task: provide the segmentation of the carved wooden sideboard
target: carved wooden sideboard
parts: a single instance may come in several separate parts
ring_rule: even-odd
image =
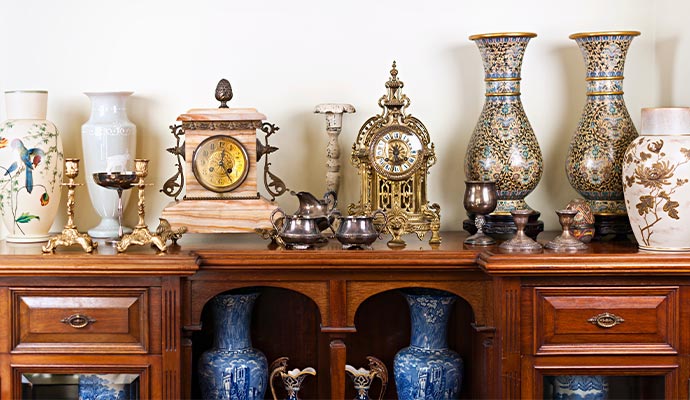
[[[22,376],[33,373],[61,374],[126,373],[138,375],[141,398],[199,398],[196,360],[212,345],[213,321],[206,306],[211,298],[221,293],[252,287],[262,292],[255,306],[251,325],[253,345],[264,352],[270,361],[287,355],[290,368],[315,367],[318,376],[307,379],[300,394],[303,399],[353,398],[355,393],[344,372],[345,363],[365,367],[368,354],[380,358],[391,369],[387,398],[396,398],[391,366],[394,354],[409,343],[410,323],[406,302],[396,289],[407,287],[437,288],[459,295],[449,326],[449,346],[461,354],[466,367],[460,398],[548,398],[552,375],[608,375],[612,394],[621,398],[687,398],[690,370],[690,254],[639,253],[634,245],[623,243],[595,243],[589,252],[573,254],[502,254],[494,247],[482,250],[463,247],[463,233],[443,233],[443,244],[434,248],[411,237],[405,249],[388,249],[382,241],[373,251],[342,250],[335,242],[315,250],[293,251],[277,249],[255,235],[188,235],[182,239],[180,247],[159,255],[151,249],[132,248],[125,254],[82,254],[77,249],[59,250],[55,255],[43,255],[31,246],[0,243],[0,312],[5,328],[0,331],[0,396],[10,399],[22,397]]]

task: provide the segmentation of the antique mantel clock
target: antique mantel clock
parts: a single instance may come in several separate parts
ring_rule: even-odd
[[[390,79],[386,83],[387,93],[379,101],[379,106],[383,109],[382,113],[367,120],[360,130],[353,146],[351,161],[358,170],[361,180],[361,191],[359,203],[350,205],[348,210],[350,214],[370,214],[379,208],[387,213],[387,228],[393,238],[387,243],[392,246],[401,246],[405,244],[401,236],[408,233],[416,233],[420,240],[431,230],[430,244],[440,244],[440,208],[438,204],[428,204],[426,190],[428,170],[436,161],[434,146],[430,141],[428,131],[421,121],[405,112],[410,103],[409,98],[401,92],[404,83],[397,78],[396,62],[393,62]],[[385,223],[380,216],[375,223],[381,224]]]
[[[227,103],[232,97],[232,90],[229,81],[222,79],[216,88],[216,98],[222,103],[218,109],[192,109],[176,118],[182,125],[171,126],[172,131],[177,140],[176,146],[167,150],[177,156],[178,172],[164,184],[162,192],[177,200],[164,208],[162,215],[173,227],[186,226],[189,232],[204,233],[231,232],[248,232],[260,228],[271,228],[270,215],[278,206],[272,201],[287,190],[283,182],[269,171],[268,154],[278,149],[268,145],[268,137],[279,129],[273,125],[263,121],[266,117],[252,108],[228,108]],[[274,197],[269,201],[257,192],[257,164],[265,154],[264,181],[267,191]],[[256,138],[257,128],[266,133],[264,145]],[[186,193],[182,200],[177,199],[184,186]],[[186,137],[184,143],[180,144],[182,136]]]

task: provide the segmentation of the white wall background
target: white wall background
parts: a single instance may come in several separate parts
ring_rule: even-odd
[[[566,150],[585,102],[584,64],[576,44],[567,37],[573,32],[607,30],[639,30],[643,34],[633,41],[626,63],[625,100],[637,126],[641,107],[690,104],[689,77],[684,73],[690,57],[690,32],[685,19],[690,5],[674,1],[621,0],[564,2],[543,0],[476,2],[465,1],[355,0],[340,2],[310,0],[212,1],[150,0],[146,1],[28,0],[0,3],[0,90],[43,89],[50,91],[48,117],[62,131],[66,157],[82,157],[80,127],[88,118],[90,106],[84,91],[131,90],[136,92],[129,102],[129,117],[138,127],[138,157],[151,159],[149,180],[157,188],[147,191],[147,222],[155,228],[160,210],[171,200],[156,190],[174,173],[174,158],[163,150],[175,143],[167,127],[189,108],[217,106],[213,94],[217,81],[224,76],[232,83],[235,95],[231,107],[255,107],[281,128],[272,143],[280,148],[271,166],[292,189],[324,193],[326,136],[324,116],[312,114],[314,105],[324,102],[346,102],[355,105],[357,114],[345,116],[341,139],[343,175],[340,198],[341,209],[359,198],[358,176],[349,163],[349,150],[362,123],[376,112],[393,59],[398,62],[399,75],[412,102],[410,112],[425,122],[437,149],[438,163],[431,170],[428,199],[441,205],[443,230],[458,230],[465,215],[462,205],[465,150],[484,101],[483,73],[479,54],[469,34],[505,31],[531,31],[539,34],[527,47],[523,66],[522,101],[543,151],[545,172],[537,188],[526,200],[541,213],[547,229],[558,228],[554,211],[578,195],[568,183],[564,170]],[[77,223],[83,231],[98,221],[84,188],[77,198]],[[295,199],[285,196],[278,201],[289,211],[296,209]],[[127,210],[127,223],[137,223],[134,201]],[[65,222],[62,210],[53,228],[59,230]],[[4,98],[0,103],[4,120]]]

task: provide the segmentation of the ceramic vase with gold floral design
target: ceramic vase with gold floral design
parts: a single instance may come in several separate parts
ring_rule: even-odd
[[[625,202],[634,235],[641,249],[663,251],[690,251],[690,108],[644,108],[642,112],[641,135],[630,144],[624,156],[622,172]]]
[[[623,75],[625,59],[631,41],[641,33],[634,31],[622,32],[589,32],[570,35],[578,44],[586,65],[587,99],[577,128],[571,140],[567,154],[565,169],[571,186],[588,201],[594,215],[608,217],[625,216],[626,210],[623,200],[623,191],[621,175],[621,166],[624,154],[628,146],[637,136],[637,132],[630,117],[623,98]]]
[[[478,46],[484,65],[486,87],[484,107],[471,137],[465,160],[465,172],[468,180],[490,180],[496,182],[498,199],[497,206],[492,215],[510,215],[510,211],[516,209],[531,209],[525,202],[524,198],[535,189],[542,175],[542,155],[535,135],[524,111],[520,96],[521,66],[525,49],[530,39],[537,35],[533,33],[494,33],[469,36]]]

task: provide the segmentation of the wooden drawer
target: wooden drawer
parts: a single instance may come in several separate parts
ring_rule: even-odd
[[[534,351],[536,355],[577,353],[581,354],[613,354],[617,353],[650,354],[676,354],[679,341],[679,309],[678,305],[679,287],[539,287],[534,289]]]
[[[83,351],[90,353],[146,353],[148,348],[148,290],[143,288],[135,288],[41,289],[37,288],[23,289],[10,289],[12,306],[12,352],[41,352],[62,353]]]

